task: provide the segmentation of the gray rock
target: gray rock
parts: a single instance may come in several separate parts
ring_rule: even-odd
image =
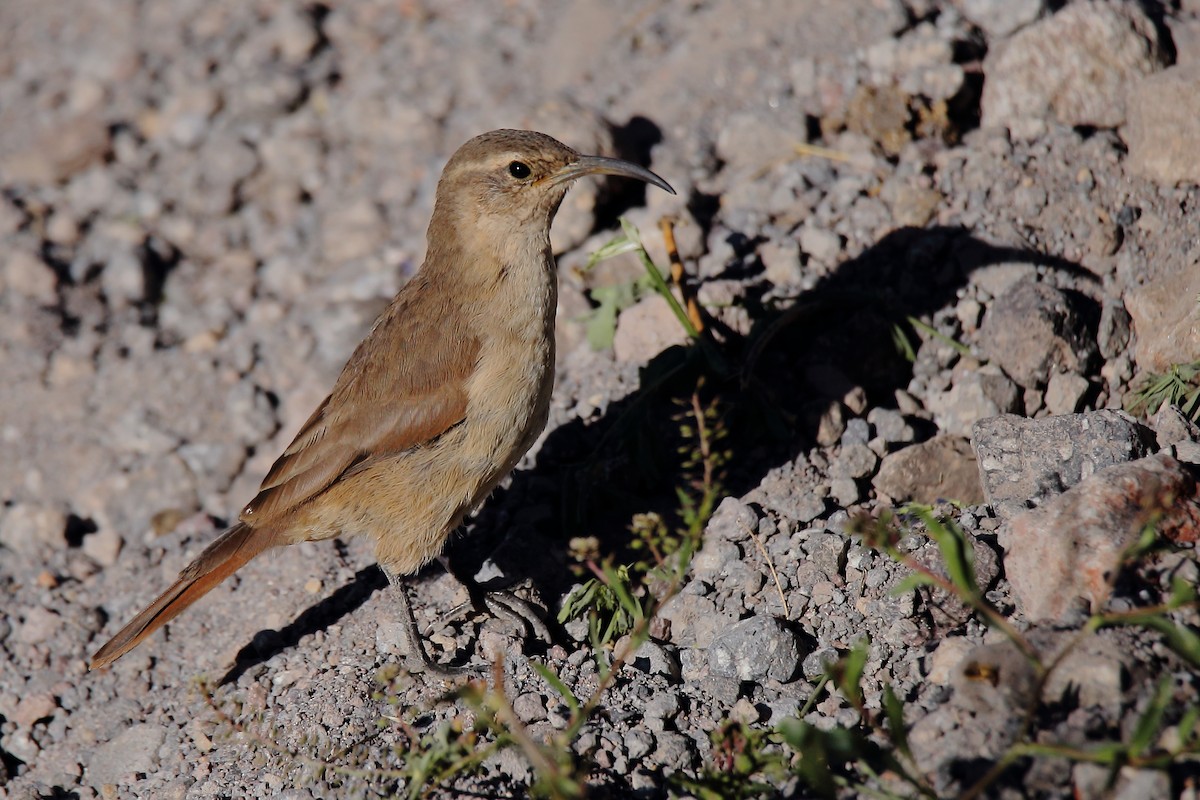
[[[864,478],[869,476],[874,472],[879,460],[875,454],[864,442],[845,445],[832,460],[829,471],[831,476],[838,478]]]
[[[867,445],[870,439],[870,425],[868,421],[856,416],[846,422],[846,426],[841,438],[843,446],[852,445]]]
[[[1075,373],[1055,373],[1049,379],[1044,398],[1046,407],[1053,415],[1072,414],[1078,410],[1088,390],[1090,385],[1087,379]]]
[[[670,634],[672,643],[682,647],[706,648],[710,646],[718,634],[727,629],[735,620],[732,616],[718,612],[716,605],[711,599],[688,593],[681,593],[672,598],[663,607],[659,616],[670,623]]]
[[[28,644],[41,644],[53,637],[63,625],[63,617],[55,611],[41,607],[34,607],[25,610],[21,623],[17,629],[14,637],[16,641]]]
[[[133,773],[150,773],[154,771],[159,761],[158,751],[165,739],[166,731],[161,726],[150,724],[135,724],[95,750],[88,761],[87,777],[92,785],[98,787],[109,784],[120,784],[125,777]]]
[[[905,443],[912,442],[915,436],[915,432],[902,413],[897,410],[874,407],[868,413],[867,420],[874,429],[878,436],[888,443]]]
[[[839,656],[838,651],[831,647],[822,647],[811,652],[803,659],[802,668],[805,678],[811,681],[817,680],[824,675],[827,669],[838,662]]]
[[[938,436],[933,439],[903,449],[884,457],[879,470],[873,481],[876,491],[896,501],[913,501],[930,505],[950,498],[972,506],[983,501],[984,496],[979,477],[978,463],[968,439],[958,436]]]
[[[712,674],[744,681],[760,681],[765,678],[787,683],[794,677],[802,656],[800,644],[794,633],[773,617],[755,616],[734,624],[716,637],[709,650],[709,669]]]
[[[628,731],[624,738],[624,745],[627,757],[631,759],[641,759],[650,753],[654,749],[655,739],[652,733],[643,727],[638,727]]]
[[[55,508],[20,502],[12,505],[0,519],[0,544],[16,552],[34,555],[44,548],[59,550],[66,547],[67,517],[63,512]]]
[[[1149,421],[1155,431],[1158,444],[1162,448],[1182,442],[1195,442],[1200,441],[1200,428],[1185,415],[1178,407],[1164,403]]]
[[[960,368],[954,371],[954,384],[944,392],[931,392],[926,399],[926,405],[941,431],[949,435],[968,436],[974,424],[980,420],[1020,410],[1022,401],[1018,388],[998,367],[989,364],[973,369]]]
[[[1007,126],[1017,139],[1034,138],[1042,132],[1049,118],[1067,126],[1117,127],[1125,121],[1126,90],[1138,77],[1157,71],[1166,61],[1154,24],[1136,4],[1087,0],[1071,4],[1055,15],[1030,25],[989,52],[984,64],[986,78],[982,100],[982,117],[984,126]]]
[[[1075,625],[1083,614],[1098,611],[1112,591],[1112,577],[1128,547],[1136,542],[1144,526],[1153,522],[1159,534],[1168,540],[1196,542],[1200,537],[1200,494],[1194,474],[1173,457],[1161,454],[1100,470],[1061,495],[1048,500],[1038,508],[1015,516],[999,531],[998,540],[1004,551],[1004,568],[1014,595],[1027,620]]]
[[[546,719],[547,715],[546,699],[541,695],[535,692],[523,692],[515,697],[512,702],[513,711],[522,722],[526,724]]]
[[[990,40],[997,40],[1008,36],[1037,19],[1045,11],[1046,3],[1042,0],[957,0],[956,4],[964,16],[984,31]]]
[[[1109,300],[1103,303],[1097,334],[1097,339],[1099,350],[1103,358],[1111,360],[1123,353],[1128,345],[1131,331],[1132,320],[1130,315],[1123,304]]]
[[[1087,374],[1097,356],[1096,343],[1067,295],[1045,284],[1023,279],[1007,291],[987,310],[979,335],[980,350],[990,360],[997,364],[1020,385],[1031,389],[1045,386],[1052,372],[1065,371]]]
[[[673,681],[678,681],[682,672],[677,658],[662,645],[654,641],[646,641],[629,659],[630,666],[647,674],[664,676]],[[627,637],[622,637],[616,647],[616,652],[620,651]]]
[[[1153,433],[1121,412],[1105,410],[1085,414],[1067,415],[1038,420],[1006,415],[984,420],[976,424],[972,433],[972,445],[979,463],[981,481],[987,502],[1001,519],[1007,519],[1077,484],[1084,478],[1106,467],[1140,458],[1154,449]]]

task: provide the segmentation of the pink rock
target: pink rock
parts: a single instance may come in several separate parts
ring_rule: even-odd
[[[1194,542],[1200,534],[1200,491],[1195,477],[1187,467],[1168,455],[1161,454],[1103,469],[1037,508],[1018,515],[1000,531],[999,541],[1005,552],[1004,567],[1021,609],[1031,622],[1065,622],[1081,610],[1081,601],[1095,611],[1109,598],[1114,571],[1119,568],[1122,555],[1147,524],[1154,523],[1161,536],[1177,542]]]

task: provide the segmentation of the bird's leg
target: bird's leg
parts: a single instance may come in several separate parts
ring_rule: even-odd
[[[552,635],[535,607],[530,603],[507,590],[488,591],[472,578],[459,573],[452,566],[448,558],[442,555],[439,559],[446,571],[466,588],[471,605],[478,611],[488,611],[494,616],[513,622],[521,629],[548,643],[553,641]]]
[[[443,677],[459,677],[473,672],[472,668],[465,666],[454,667],[440,664],[432,660],[425,651],[410,600],[406,583],[403,578],[381,565],[382,570],[393,588],[399,602],[401,615],[400,624],[401,635],[404,640],[405,655],[404,660],[406,668],[413,673],[424,672]]]

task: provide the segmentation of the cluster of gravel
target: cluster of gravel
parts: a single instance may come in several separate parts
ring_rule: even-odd
[[[656,436],[677,434],[679,406],[647,391],[684,336],[664,301],[648,295],[618,313],[611,349],[588,344],[593,297],[635,281],[642,267],[631,257],[584,268],[620,213],[639,226],[652,257],[667,264],[657,220],[669,214],[698,299],[739,378],[706,390],[729,412],[725,488],[685,583],[574,744],[598,795],[666,797],[666,775],[698,773],[713,762],[709,733],[731,719],[766,729],[801,713],[830,663],[869,642],[862,692],[873,714],[888,684],[904,702],[915,768],[941,795],[961,793],[1011,744],[1039,687],[1022,655],[944,592],[893,593],[910,571],[848,533],[855,517],[915,502],[937,506],[967,532],[985,596],[1049,659],[1063,651],[1087,613],[1154,604],[1175,580],[1198,581],[1200,434],[1170,405],[1137,419],[1123,411],[1141,376],[1200,359],[1200,5],[1084,0],[754,0],[748,3],[544,3],[219,1],[68,3],[11,0],[0,6],[0,364],[0,797],[166,798],[387,796],[411,742],[475,715],[437,676],[380,677],[398,645],[396,605],[362,543],[306,544],[255,562],[108,672],[87,674],[86,656],[173,578],[242,503],[327,389],[353,346],[423,257],[423,234],[441,164],[469,136],[501,126],[539,128],[580,149],[640,159],[676,186],[678,197],[594,182],[573,189],[555,225],[561,280],[558,381],[548,433],[454,547],[453,562],[489,585],[511,585],[548,612],[554,641],[540,641],[507,619],[472,613],[465,588],[438,566],[412,579],[419,623],[435,658],[478,664],[503,658],[505,696],[535,742],[567,726],[570,707],[531,665],[544,662],[581,698],[600,681],[584,624],[552,622],[574,582],[569,543],[590,538],[623,555],[633,513],[670,508],[680,475],[649,475]],[[1071,651],[1042,692],[1035,737],[1075,745],[1126,738],[1163,676],[1172,679],[1168,725],[1200,700],[1200,674],[1149,630],[1108,627]],[[1004,776],[996,797],[1099,797],[1108,777],[1101,766],[1050,759],[1021,761]],[[434,793],[521,795],[536,775],[519,749],[503,750]],[[1122,769],[1115,789],[1124,797],[1178,797],[1188,774]],[[1151,516],[1171,548],[1125,570],[1120,561]],[[805,714],[820,729],[858,724],[846,699],[828,692]],[[913,559],[941,570],[939,549],[915,526],[897,545]],[[329,758],[354,774],[319,769]],[[1173,618],[1196,627],[1194,608]]]

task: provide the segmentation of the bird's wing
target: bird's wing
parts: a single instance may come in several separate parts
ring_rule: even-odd
[[[328,488],[348,470],[364,462],[393,455],[432,440],[464,419],[467,403],[467,381],[474,370],[480,341],[455,327],[453,309],[430,307],[430,294],[411,282],[375,325],[347,363],[329,396],[321,403],[268,473],[256,497],[243,509],[241,520],[255,526],[290,510]]]

